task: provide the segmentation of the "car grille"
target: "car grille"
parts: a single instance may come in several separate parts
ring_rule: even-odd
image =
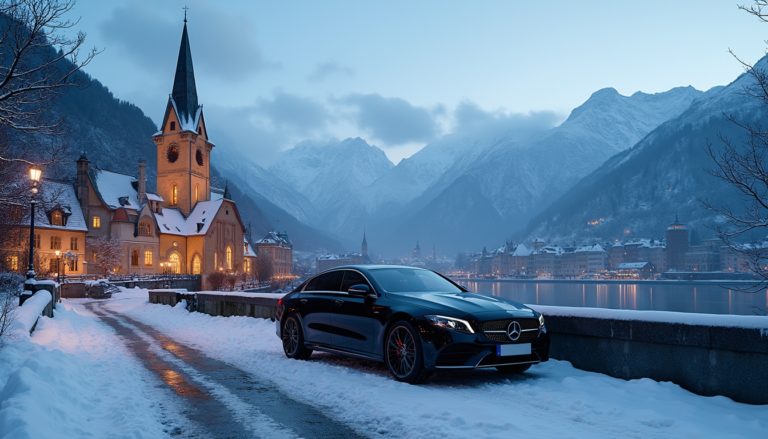
[[[482,331],[487,338],[492,341],[502,343],[512,343],[507,334],[507,329],[511,322],[515,320],[520,323],[522,332],[518,340],[513,343],[529,343],[534,341],[539,335],[539,324],[538,319],[519,319],[510,319],[487,321],[481,323]]]

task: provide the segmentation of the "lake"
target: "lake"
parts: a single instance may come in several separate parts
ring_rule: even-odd
[[[529,304],[640,310],[652,310],[697,313],[749,315],[766,315],[768,311],[768,290],[762,289],[757,292],[743,291],[751,286],[747,283],[700,281],[641,281],[637,282],[615,281],[487,280],[458,280],[459,283],[476,292],[509,299]]]

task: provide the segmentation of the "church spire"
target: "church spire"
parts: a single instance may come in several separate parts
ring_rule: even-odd
[[[183,119],[192,120],[197,112],[198,106],[198,99],[196,89],[192,59],[188,36],[185,11],[185,19],[175,75],[172,93],[172,97],[180,114],[178,115]]]

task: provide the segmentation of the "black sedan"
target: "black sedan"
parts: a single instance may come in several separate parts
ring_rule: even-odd
[[[436,369],[495,368],[504,373],[522,373],[533,364],[549,360],[549,340],[543,315],[519,303],[470,292],[444,276],[432,271],[415,267],[375,265],[356,265],[335,268],[311,278],[278,301],[276,319],[278,335],[281,339],[286,357],[306,360],[314,350],[332,352],[384,362],[395,379],[412,383],[420,382]]]

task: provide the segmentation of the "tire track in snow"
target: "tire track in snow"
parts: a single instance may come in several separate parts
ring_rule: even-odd
[[[154,353],[170,364],[174,365],[179,373],[207,389],[207,393],[229,408],[232,416],[254,434],[266,437],[292,437],[296,435],[309,438],[356,438],[361,436],[349,427],[331,419],[312,406],[289,398],[274,387],[231,365],[211,358],[200,351],[178,342],[150,326],[126,316],[104,308],[99,302],[93,302],[87,305],[92,311],[104,319],[111,319],[150,346]],[[232,434],[217,437],[244,437]],[[191,404],[198,403],[194,399]]]

